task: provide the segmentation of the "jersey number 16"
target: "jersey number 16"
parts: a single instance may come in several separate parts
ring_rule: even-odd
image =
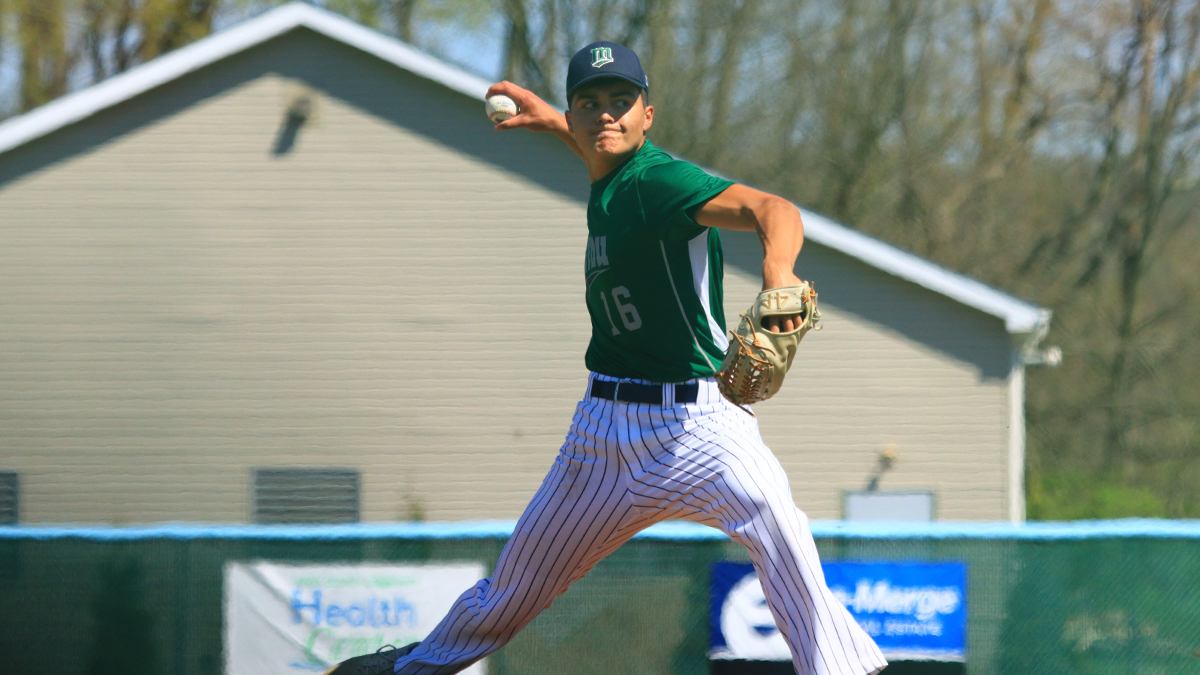
[[[628,331],[638,330],[643,324],[635,306],[629,303],[623,303],[622,299],[628,299],[631,295],[625,286],[618,286],[611,290],[612,298],[622,322]],[[605,308],[606,314],[612,326],[612,333],[615,337],[620,333],[613,319],[606,295],[601,291],[600,296]]]

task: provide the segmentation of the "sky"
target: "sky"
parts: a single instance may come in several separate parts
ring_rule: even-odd
[[[5,40],[0,51],[0,118],[4,117],[10,111],[15,108],[16,104],[15,88],[17,83],[19,53],[12,40]]]

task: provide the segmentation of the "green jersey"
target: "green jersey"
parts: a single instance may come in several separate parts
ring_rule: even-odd
[[[674,383],[715,375],[727,346],[722,297],[722,248],[719,230],[696,224],[689,211],[728,188],[733,182],[711,176],[688,162],[677,160],[648,141],[628,161],[592,185],[588,208],[588,242],[585,268],[586,298],[593,332],[584,363],[591,370],[608,376]]]

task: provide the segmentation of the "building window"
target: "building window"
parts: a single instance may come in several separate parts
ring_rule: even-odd
[[[15,525],[19,522],[18,497],[18,474],[14,472],[0,472],[0,525]]]
[[[360,520],[360,476],[358,470],[330,468],[290,468],[286,469],[254,469],[253,492],[253,522],[265,524],[296,523],[354,523]]]

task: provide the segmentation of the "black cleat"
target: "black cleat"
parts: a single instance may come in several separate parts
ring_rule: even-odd
[[[338,664],[323,674],[326,675],[393,675],[396,661],[414,650],[421,643],[415,642],[403,647],[397,648],[389,646],[382,647],[375,653],[354,657]]]

